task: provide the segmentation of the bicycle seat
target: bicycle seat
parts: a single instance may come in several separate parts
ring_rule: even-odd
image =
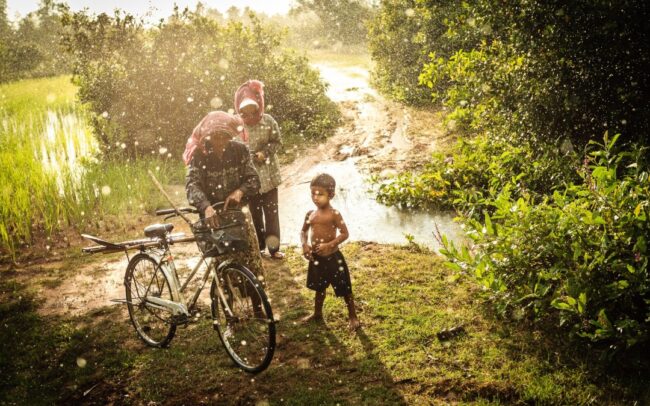
[[[166,234],[172,231],[174,227],[174,225],[170,223],[164,224],[156,224],[150,225],[144,228],[144,232],[145,236],[150,237],[162,237]]]

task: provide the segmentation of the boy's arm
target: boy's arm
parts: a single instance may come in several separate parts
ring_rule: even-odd
[[[304,221],[300,234],[300,237],[303,250],[303,254],[306,258],[310,259],[311,253],[311,247],[308,242],[308,233],[310,226],[309,218],[312,212],[313,211],[309,211],[306,215]]]
[[[334,218],[335,224],[339,231],[339,233],[336,238],[332,242],[337,246],[349,238],[349,233],[346,225],[339,211],[335,211]]]

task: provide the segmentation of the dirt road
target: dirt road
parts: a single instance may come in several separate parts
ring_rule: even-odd
[[[406,109],[381,97],[369,84],[369,71],[357,66],[342,66],[315,64],[324,79],[330,84],[328,96],[339,104],[344,117],[344,125],[323,144],[307,149],[292,163],[282,168],[283,182],[280,188],[280,209],[283,244],[297,244],[299,231],[304,213],[313,207],[309,195],[308,182],[315,173],[328,172],[338,180],[337,195],[333,202],[345,218],[351,233],[351,240],[372,241],[384,243],[405,243],[405,233],[414,235],[418,241],[431,246],[435,244],[431,234],[434,222],[447,234],[456,235],[458,230],[450,214],[408,213],[378,204],[368,192],[367,178],[371,173],[386,175],[422,164],[436,147],[436,140],[441,138],[436,114]],[[124,296],[123,279],[126,260],[123,254],[112,254],[107,256],[98,255],[90,259],[85,257],[71,263],[56,261],[19,270],[17,277],[19,281],[31,281],[43,301],[39,311],[45,315],[79,315],[109,305],[115,305],[111,300]],[[196,249],[191,243],[173,248],[181,273],[189,269],[195,263]],[[180,204],[185,205],[182,186],[170,186],[172,196],[178,196]],[[189,233],[188,226],[177,219],[175,231]],[[144,216],[142,227],[161,220],[155,217]],[[141,230],[134,230],[125,239],[138,237]]]

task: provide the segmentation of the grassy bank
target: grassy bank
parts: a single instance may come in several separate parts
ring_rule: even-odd
[[[71,84],[68,75],[55,78],[24,80],[0,86],[0,257],[16,258],[20,250],[29,249],[37,240],[51,238],[56,233],[71,227],[85,226],[90,219],[97,220],[106,215],[120,215],[151,210],[164,202],[145,172],[149,169],[156,171],[163,182],[182,181],[183,164],[161,156],[134,161],[100,161],[99,147],[89,126],[87,114],[75,101],[76,87]]]
[[[629,377],[615,371],[603,371],[592,365],[588,357],[568,347],[562,340],[554,341],[527,325],[505,324],[495,320],[475,298],[475,284],[455,277],[434,255],[405,248],[366,244],[348,244],[344,249],[351,271],[363,329],[357,336],[347,333],[345,306],[341,300],[328,295],[325,305],[326,325],[303,325],[299,320],[311,310],[313,294],[305,288],[305,262],[291,249],[286,263],[266,262],[270,296],[278,322],[278,348],[270,369],[254,377],[233,368],[207,318],[179,331],[170,349],[160,350],[145,348],[137,339],[122,306],[105,307],[79,317],[45,317],[37,315],[38,297],[31,293],[41,282],[32,280],[31,289],[11,280],[19,274],[7,274],[0,289],[2,319],[0,365],[0,402],[32,403],[199,404],[286,404],[298,405],[371,404],[630,404],[635,400],[648,402],[647,376]],[[442,329],[462,325],[465,333],[441,342],[435,334]],[[71,275],[78,264],[61,264],[59,275]]]

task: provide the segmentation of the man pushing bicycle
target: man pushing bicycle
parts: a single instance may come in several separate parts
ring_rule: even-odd
[[[223,210],[241,206],[252,196],[257,194],[260,186],[259,177],[252,162],[247,146],[235,139],[244,129],[242,119],[222,111],[214,111],[207,114],[195,128],[187,143],[183,158],[188,168],[186,179],[186,189],[188,202],[199,210],[200,214],[212,228],[218,227],[219,217],[213,205],[218,202],[225,201]],[[244,207],[246,215],[248,247],[246,251],[232,253],[227,256],[246,266],[258,277],[264,275],[257,237],[255,233],[249,211]]]

